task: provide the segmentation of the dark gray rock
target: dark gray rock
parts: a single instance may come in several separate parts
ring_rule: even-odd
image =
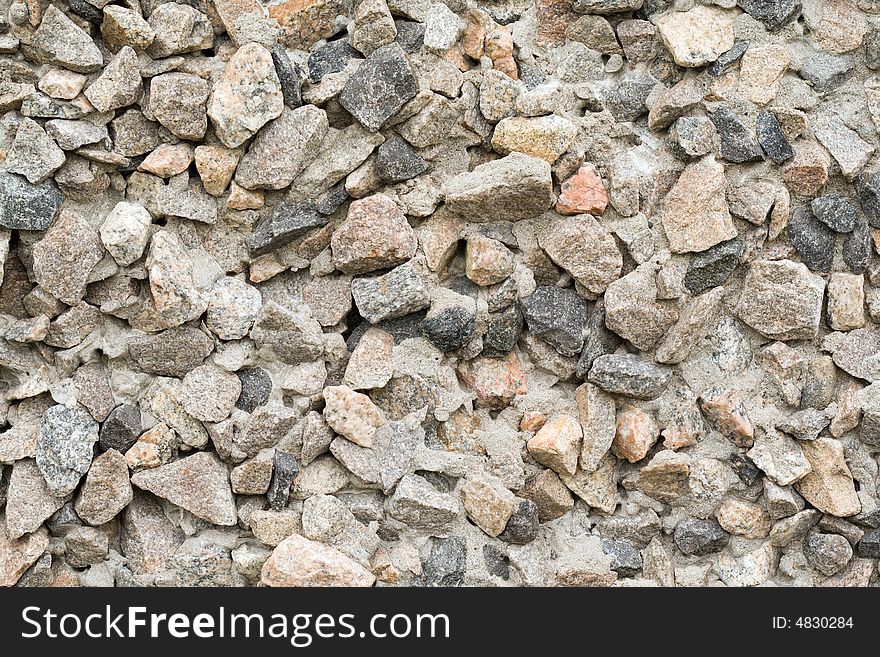
[[[277,206],[269,217],[260,224],[254,232],[246,239],[246,243],[252,255],[257,256],[268,253],[289,243],[299,236],[315,228],[321,227],[327,224],[329,220],[327,216],[319,212],[315,204],[311,202],[292,201],[286,199]]]
[[[739,163],[763,160],[763,150],[751,132],[728,106],[721,104],[709,115],[715,126],[720,138],[720,157],[730,162]]]
[[[327,74],[341,72],[352,59],[363,59],[361,53],[352,47],[346,38],[329,42],[325,45],[314,50],[310,55],[307,61],[309,79],[316,84]]]
[[[838,572],[849,562],[853,555],[852,547],[845,537],[837,534],[825,534],[812,530],[803,540],[803,554],[812,567],[828,577]]]
[[[343,205],[349,198],[348,192],[346,191],[344,181],[342,181],[320,196],[315,203],[315,207],[320,214],[327,215],[331,215]]]
[[[649,114],[645,102],[658,81],[651,79],[627,79],[613,86],[609,91],[605,99],[605,106],[617,121],[636,121],[639,117]]]
[[[836,195],[824,195],[811,200],[811,209],[816,218],[838,233],[848,233],[854,229],[859,210],[854,203],[848,198]]]
[[[611,556],[611,570],[615,571],[621,577],[633,577],[641,571],[643,565],[641,553],[638,547],[627,541],[614,539],[602,539],[602,548],[605,553]]]
[[[280,82],[285,105],[293,109],[300,107],[303,103],[301,88],[301,71],[298,65],[290,59],[284,47],[279,44],[273,48],[271,53],[276,72]]]
[[[880,531],[874,530],[865,533],[858,544],[858,554],[860,558],[866,558],[875,559],[880,558]]]
[[[865,54],[865,63],[868,68],[874,70],[880,69],[880,28],[873,26],[864,38]]]
[[[561,354],[568,356],[578,355],[583,347],[585,326],[588,318],[589,306],[587,301],[573,290],[549,286],[538,287],[531,296],[521,302],[521,310],[530,330],[537,337],[541,338]]]
[[[462,348],[471,340],[474,334],[476,323],[476,316],[474,311],[463,306],[454,305],[445,308],[438,313],[424,319],[422,323],[422,328],[425,335],[439,350],[449,352]]]
[[[596,358],[606,354],[612,354],[623,342],[622,338],[608,329],[605,323],[605,309],[604,298],[600,298],[593,307],[586,325],[586,334],[583,348],[576,366],[576,373],[578,377],[585,378],[592,367]]]
[[[99,441],[102,448],[106,450],[113,449],[123,453],[133,445],[143,430],[140,411],[137,406],[129,404],[122,404],[111,411],[101,426],[99,434]]]
[[[95,25],[100,25],[103,20],[103,11],[85,0],[65,0],[66,4],[71,11],[78,16]]]
[[[498,548],[491,544],[485,544],[483,547],[483,556],[487,571],[491,574],[501,578],[508,581],[510,574],[510,566],[509,559]]]
[[[741,58],[747,50],[750,45],[748,41],[739,41],[729,50],[722,54],[706,68],[708,74],[714,77],[718,77],[723,74],[726,70]]]
[[[45,412],[39,426],[36,454],[36,463],[47,484],[49,491],[56,497],[63,497],[73,492],[84,474],[89,470],[94,453],[94,445],[98,440],[98,424],[89,413],[80,407],[71,408],[61,405],[54,405]]]
[[[517,545],[524,545],[534,540],[538,534],[539,524],[538,507],[532,500],[521,499],[517,508],[511,516],[503,532],[497,536],[502,541]]]
[[[428,169],[428,164],[421,156],[417,154],[407,142],[395,134],[383,143],[377,150],[375,163],[377,172],[382,180],[388,183],[396,183],[413,178]]]
[[[764,24],[769,30],[776,30],[794,20],[800,15],[802,6],[798,0],[737,0],[737,4],[747,13]]]
[[[728,462],[740,480],[748,486],[752,485],[762,477],[762,471],[755,465],[753,461],[746,456],[733,452],[728,456]]]
[[[422,563],[422,574],[412,583],[417,586],[443,587],[460,586],[464,583],[467,549],[464,539],[460,537],[450,537],[448,538],[433,538],[430,554]]]
[[[631,354],[608,354],[596,357],[588,375],[588,380],[608,392],[645,400],[654,399],[662,394],[672,377],[670,368],[653,363]]]
[[[396,20],[395,25],[397,32],[395,41],[400,44],[404,51],[412,54],[420,51],[424,42],[425,24],[411,21]]]
[[[703,252],[698,253],[691,257],[684,279],[685,286],[692,294],[697,295],[709,289],[724,284],[738,264],[744,250],[744,244],[739,237],[720,243]]]
[[[834,252],[835,232],[819,220],[807,209],[799,208],[793,214],[787,226],[787,233],[793,245],[804,263],[811,270],[821,272],[830,272],[832,265]]]
[[[686,555],[695,556],[704,556],[719,552],[726,547],[730,539],[730,535],[713,519],[701,519],[689,518],[677,523],[674,532],[674,541],[679,550]]]
[[[61,533],[66,529],[72,527],[82,526],[84,523],[76,512],[74,502],[71,500],[64,503],[64,505],[54,513],[50,517],[46,522],[46,526],[52,533],[57,534]]]
[[[870,225],[875,228],[880,228],[880,173],[874,172],[862,171],[855,179],[853,183],[858,199]]]
[[[817,93],[827,93],[837,88],[846,80],[854,65],[853,59],[845,55],[833,55],[823,52],[815,52],[805,56],[800,72],[801,77],[810,82]]]
[[[269,488],[266,494],[270,507],[275,510],[280,510],[286,507],[292,482],[300,470],[294,455],[277,449],[274,456],[274,468]]]
[[[504,311],[497,313],[490,313],[486,333],[483,337],[483,348],[482,355],[493,357],[504,357],[512,350],[518,341],[523,329],[523,318],[517,306],[510,306]]]
[[[420,86],[401,46],[395,42],[374,51],[348,80],[338,98],[340,104],[366,129],[373,132],[378,131],[386,121],[399,111],[406,103],[417,95]]]
[[[782,164],[794,156],[793,150],[781,127],[780,123],[774,114],[765,110],[759,113],[756,120],[756,134],[758,142],[766,154],[777,164]]]
[[[870,263],[872,252],[872,240],[870,228],[864,218],[859,218],[856,222],[853,230],[845,236],[843,244],[842,255],[845,263],[854,274],[862,274],[867,270]]]
[[[859,437],[862,442],[872,447],[880,447],[880,415],[874,409],[867,409],[860,422],[859,429]]]
[[[268,401],[273,387],[270,375],[263,368],[254,367],[239,370],[235,372],[241,383],[241,392],[236,402],[236,407],[249,413],[253,412],[257,407],[265,405]]]
[[[0,225],[10,229],[31,230],[45,230],[49,228],[59,212],[63,196],[51,178],[35,186],[22,176],[5,172],[0,174]]]

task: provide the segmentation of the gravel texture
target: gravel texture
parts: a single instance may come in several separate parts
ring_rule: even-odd
[[[174,2],[0,1],[0,584],[72,586],[876,586],[880,550],[880,196],[880,8],[866,0],[443,0],[193,0]]]

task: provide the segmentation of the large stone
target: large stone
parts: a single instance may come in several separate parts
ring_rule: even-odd
[[[666,388],[671,377],[671,369],[652,363],[632,354],[608,354],[596,358],[588,376],[588,380],[611,394],[620,394],[639,399],[650,400],[660,396]]]
[[[102,525],[117,516],[134,498],[129,477],[129,472],[124,455],[112,448],[99,456],[93,461],[75,502],[75,509],[80,518],[89,524],[95,526]]]
[[[471,222],[513,221],[534,217],[550,207],[553,202],[551,170],[548,162],[515,152],[500,159],[477,166],[473,171],[457,175],[444,181],[442,188],[447,208]]]
[[[493,481],[478,479],[468,479],[461,487],[460,493],[463,505],[467,514],[481,530],[490,536],[495,537],[503,532],[510,518],[517,506],[516,498],[511,492]]]
[[[355,304],[362,317],[372,324],[405,316],[428,307],[430,303],[430,294],[423,278],[413,265],[407,262],[384,275],[372,278],[357,278],[352,281],[351,289]]]
[[[210,84],[198,76],[179,72],[170,72],[152,78],[150,85],[150,109],[156,120],[178,137],[182,139],[199,140],[204,137],[207,126],[207,112],[206,105],[210,92]]]
[[[795,484],[798,491],[812,505],[825,513],[839,517],[847,517],[857,514],[861,509],[861,504],[853,483],[853,478],[845,459],[843,445],[840,441],[831,438],[822,437],[801,443],[801,447],[811,466],[811,471]]]
[[[338,98],[340,104],[365,128],[373,132],[377,131],[409,101],[413,99],[418,92],[418,83],[407,57],[400,45],[394,42],[375,50],[370,55],[347,80]]]
[[[657,300],[658,293],[656,285],[655,267],[650,263],[646,263],[610,284],[605,293],[605,326],[618,335],[632,343],[639,350],[651,350],[680,317],[674,302],[666,300]]]
[[[44,415],[40,424],[36,456],[37,464],[46,481],[50,491],[57,497],[63,497],[73,492],[84,474],[88,471],[92,461],[94,445],[98,440],[98,425],[86,411],[79,407],[70,408],[62,405],[57,405],[48,409]]]
[[[703,251],[721,242],[734,238],[737,234],[729,212],[725,195],[726,182],[723,166],[711,157],[707,157],[687,167],[664,199],[661,211],[661,219],[672,253],[682,253]]]
[[[104,250],[96,230],[86,219],[71,213],[64,213],[33,248],[33,270],[37,283],[46,291],[67,304],[74,305],[83,298],[91,269],[103,258]]]
[[[580,423],[570,415],[561,415],[544,424],[533,437],[528,440],[527,445],[530,454],[541,464],[557,472],[573,476],[577,468],[580,450],[582,431]]]
[[[389,516],[417,529],[440,530],[447,526],[459,516],[461,507],[457,499],[451,495],[439,491],[422,477],[406,473],[401,479],[392,495],[388,497],[385,504]]]
[[[91,37],[54,5],[50,5],[43,16],[40,26],[33,35],[33,46],[41,61],[81,73],[89,73],[97,70],[103,65],[103,59],[97,45],[92,41]]]
[[[29,118],[23,118],[16,132],[12,144],[7,153],[6,160],[6,171],[23,175],[32,184],[36,185],[45,181],[65,163],[65,155],[62,150],[37,122]]]
[[[674,532],[674,541],[676,546],[683,553],[690,556],[705,556],[719,552],[725,548],[729,542],[731,536],[714,520],[705,520],[689,518],[677,523]]]
[[[698,5],[689,11],[683,12],[671,11],[662,16],[656,23],[657,29],[663,42],[678,65],[686,67],[698,67],[713,62],[723,53],[731,49],[734,44],[734,35],[733,22],[736,14],[711,6]]]
[[[132,476],[131,481],[134,485],[185,509],[198,517],[218,525],[233,526],[238,520],[233,496],[230,486],[228,468],[213,454],[206,452],[199,452],[168,464],[138,472]]]
[[[235,176],[236,183],[247,189],[282,189],[288,186],[305,167],[320,147],[328,130],[327,114],[322,110],[310,104],[296,109],[285,108],[279,117],[265,126],[257,135],[247,152],[240,160]]]
[[[545,341],[563,355],[572,356],[579,354],[583,346],[586,323],[589,310],[587,302],[573,290],[549,286],[540,287],[529,297],[523,300],[520,305],[525,319],[531,332]]]
[[[332,235],[331,244],[334,266],[347,274],[361,274],[402,264],[416,255],[417,239],[405,216],[393,201],[382,193],[351,202],[346,219]]]
[[[280,84],[270,52],[257,43],[249,43],[238,49],[228,62],[221,77],[215,84],[206,111],[214,126],[217,136],[227,147],[232,148],[239,146],[256,133],[263,125],[281,115],[284,105]]]
[[[335,548],[308,539],[297,534],[293,534],[279,543],[263,566],[260,579],[262,585],[276,587],[309,587],[318,586],[371,587],[375,581],[375,576],[358,563]]]
[[[294,303],[290,306],[284,306],[272,301],[263,304],[256,318],[250,334],[256,345],[283,362],[294,364],[315,360],[323,354],[323,333],[320,325],[312,316],[307,305]]]
[[[824,291],[824,281],[810,273],[806,266],[786,260],[757,260],[751,264],[744,280],[742,294],[734,309],[737,316],[750,326],[767,337],[778,340],[810,339],[817,335],[821,314]]]
[[[13,540],[36,531],[48,518],[64,504],[64,498],[53,495],[35,461],[31,459],[23,459],[15,462],[9,477],[5,509],[5,534]]]
[[[327,423],[333,430],[359,446],[367,448],[372,447],[375,431],[386,422],[379,408],[372,402],[368,396],[354,391],[346,386],[328,386],[323,392],[325,403],[323,414]]]
[[[49,228],[60,210],[62,199],[62,195],[53,181],[49,179],[38,185],[31,184],[22,176],[0,172],[0,226],[13,229],[36,231]]]
[[[554,262],[565,269],[592,294],[601,294],[609,284],[620,276],[623,263],[623,258],[611,233],[601,225],[591,215],[582,215],[569,219],[553,219],[538,235],[539,244]]]
[[[143,88],[139,68],[137,55],[133,49],[127,46],[121,49],[111,60],[103,70],[100,76],[85,90],[84,94],[91,104],[100,112],[106,112],[135,104],[140,100],[143,93]]]
[[[514,151],[545,160],[552,164],[568,149],[577,134],[577,127],[570,120],[554,115],[532,118],[520,117],[511,117],[503,119],[496,125],[491,142],[493,150],[503,155],[507,155]]]

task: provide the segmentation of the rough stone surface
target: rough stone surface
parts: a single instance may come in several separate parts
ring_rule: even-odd
[[[880,172],[878,164],[880,33],[872,0],[650,0],[317,0],[138,2],[16,0],[3,6],[0,33],[0,583],[19,586],[710,586],[875,586],[880,520],[876,452],[880,445]]]

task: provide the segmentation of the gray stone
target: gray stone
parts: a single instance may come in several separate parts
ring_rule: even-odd
[[[276,72],[279,80],[285,105],[291,109],[295,109],[303,105],[301,85],[302,72],[298,64],[292,61],[282,45],[276,44],[271,53]]]
[[[758,161],[763,159],[762,149],[757,140],[731,108],[726,105],[720,105],[709,115],[715,126],[720,138],[720,157],[731,162],[740,163]]]
[[[293,481],[300,472],[300,468],[294,455],[280,450],[275,450],[272,476],[266,496],[271,508],[277,510],[285,508],[289,499],[290,489]]]
[[[37,231],[49,228],[59,212],[63,196],[53,181],[47,180],[37,185],[30,184],[23,176],[8,173],[0,173],[0,225],[13,229]]]
[[[642,568],[643,563],[641,553],[637,547],[628,541],[602,538],[602,551],[611,556],[611,569],[621,577],[635,577]]]
[[[421,564],[421,575],[413,581],[413,585],[418,586],[445,587],[462,586],[464,582],[467,557],[467,547],[464,540],[460,537],[451,537],[447,538],[432,538],[431,550],[429,556]]]
[[[258,406],[266,405],[272,392],[272,378],[263,368],[255,367],[247,368],[236,371],[236,375],[241,383],[241,392],[236,402],[236,407],[249,413],[253,412]]]
[[[632,354],[608,354],[596,357],[588,375],[588,380],[608,392],[645,400],[654,399],[662,394],[671,379],[671,372],[669,368],[652,363]]]
[[[539,529],[538,506],[531,500],[525,499],[519,501],[517,508],[510,517],[504,530],[498,537],[502,541],[516,545],[526,545],[537,538]]]
[[[50,5],[44,15],[39,27],[33,35],[33,44],[40,61],[81,73],[88,73],[98,70],[104,62],[100,52],[91,37],[54,5]]]
[[[747,13],[764,24],[768,29],[777,30],[797,18],[801,11],[801,3],[797,0],[738,0],[737,4]]]
[[[288,244],[298,237],[316,228],[320,228],[328,223],[329,217],[319,212],[317,207],[314,203],[289,200],[285,198],[245,241],[253,256],[258,256],[271,252]]]
[[[725,283],[739,263],[744,251],[743,241],[739,238],[720,243],[691,257],[684,279],[684,285],[692,294],[697,295],[707,290]]]
[[[395,136],[386,140],[378,149],[376,155],[376,167],[380,178],[387,183],[396,183],[413,178],[425,172],[428,168],[427,162],[410,147],[408,143],[399,137]]]
[[[405,54],[399,44],[392,43],[375,50],[348,79],[338,99],[340,104],[364,127],[373,132],[377,131],[410,100],[415,97],[418,91],[418,83]]]
[[[36,456],[37,464],[46,481],[50,491],[57,497],[63,497],[74,491],[81,478],[88,470],[92,462],[94,445],[98,440],[98,425],[87,412],[78,407],[70,408],[59,404],[48,409],[44,415],[40,424]]]
[[[531,296],[521,302],[520,306],[529,329],[534,334],[544,340],[560,353],[567,356],[576,356],[582,351],[585,327],[589,311],[588,302],[573,290],[555,287],[539,287]]]
[[[776,116],[771,112],[764,110],[758,114],[756,122],[756,134],[758,142],[766,154],[778,165],[782,164],[794,156],[794,152]]]
[[[834,231],[840,233],[850,233],[855,227],[859,209],[848,198],[836,195],[824,195],[811,200],[811,209],[814,216]]]
[[[800,70],[800,76],[812,84],[815,91],[821,93],[827,93],[842,85],[852,70],[854,65],[853,59],[847,55],[833,55],[821,51],[807,54],[803,57],[803,63]]]
[[[111,411],[100,427],[99,441],[102,448],[106,450],[117,450],[123,453],[136,442],[137,438],[143,431],[140,409],[136,406],[129,404],[122,404]]]
[[[705,556],[719,552],[725,548],[730,540],[730,535],[713,519],[704,520],[692,518],[688,518],[678,523],[674,531],[674,541],[676,546],[683,553],[690,556]]]
[[[787,232],[794,246],[804,263],[813,271],[830,272],[834,254],[835,232],[824,223],[818,220],[810,211],[800,207],[794,213],[787,226]]]
[[[853,553],[850,543],[842,536],[835,534],[824,534],[816,531],[808,534],[804,540],[803,545],[804,556],[811,565],[824,575],[829,576],[836,574],[851,560]]]
[[[861,216],[856,222],[853,230],[847,234],[844,239],[842,253],[844,262],[854,274],[861,274],[867,271],[871,259],[873,244],[870,226]]]
[[[354,301],[362,317],[372,324],[404,316],[428,307],[430,303],[430,295],[422,277],[410,262],[397,267],[384,275],[372,278],[355,278],[351,285]]]

